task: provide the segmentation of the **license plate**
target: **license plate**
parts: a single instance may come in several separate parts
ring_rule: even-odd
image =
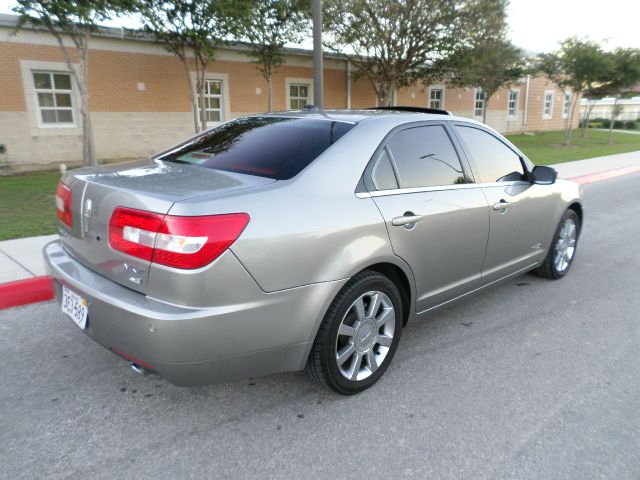
[[[84,329],[86,325],[88,310],[88,302],[79,295],[64,286],[63,286],[61,307],[63,312],[69,316],[79,328]]]

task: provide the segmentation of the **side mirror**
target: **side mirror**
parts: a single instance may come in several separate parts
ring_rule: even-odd
[[[532,183],[545,185],[549,185],[554,184],[556,180],[558,175],[556,170],[550,167],[546,166],[537,166],[532,170],[531,177]]]

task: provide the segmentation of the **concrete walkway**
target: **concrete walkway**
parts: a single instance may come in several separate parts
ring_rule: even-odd
[[[57,237],[57,235],[49,235],[4,241],[0,242],[0,284],[13,281],[45,275],[45,269],[41,251],[44,245]],[[559,178],[572,178],[612,171],[626,169],[640,168],[640,151],[557,164],[551,166],[558,171]]]
[[[0,242],[0,283],[9,282],[39,276],[46,275],[43,257],[41,251],[45,244],[57,238],[57,235],[48,235],[46,236],[41,236],[9,240]]]
[[[569,162],[549,165],[557,170],[560,178],[569,178],[603,172],[606,171],[632,167],[640,165],[640,151],[626,153]]]

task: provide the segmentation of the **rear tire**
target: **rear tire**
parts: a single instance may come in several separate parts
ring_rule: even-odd
[[[353,278],[342,288],[332,303],[319,329],[308,360],[307,369],[311,376],[320,384],[344,395],[356,394],[368,388],[378,381],[389,365],[397,349],[402,329],[403,307],[400,294],[394,283],[378,272],[364,271]]]
[[[580,230],[581,227],[579,218],[574,210],[569,209],[565,213],[560,221],[555,233],[548,253],[543,264],[532,272],[542,277],[555,280],[564,277],[568,272],[575,257]]]

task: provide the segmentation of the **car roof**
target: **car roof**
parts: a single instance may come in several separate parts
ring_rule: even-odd
[[[436,120],[450,120],[463,121],[471,123],[479,123],[468,118],[442,114],[407,111],[400,110],[366,109],[344,109],[322,110],[312,109],[314,110],[302,110],[284,111],[261,114],[258,116],[265,116],[314,119],[335,121],[356,124],[369,119],[391,118],[396,119],[398,124],[409,122]]]

